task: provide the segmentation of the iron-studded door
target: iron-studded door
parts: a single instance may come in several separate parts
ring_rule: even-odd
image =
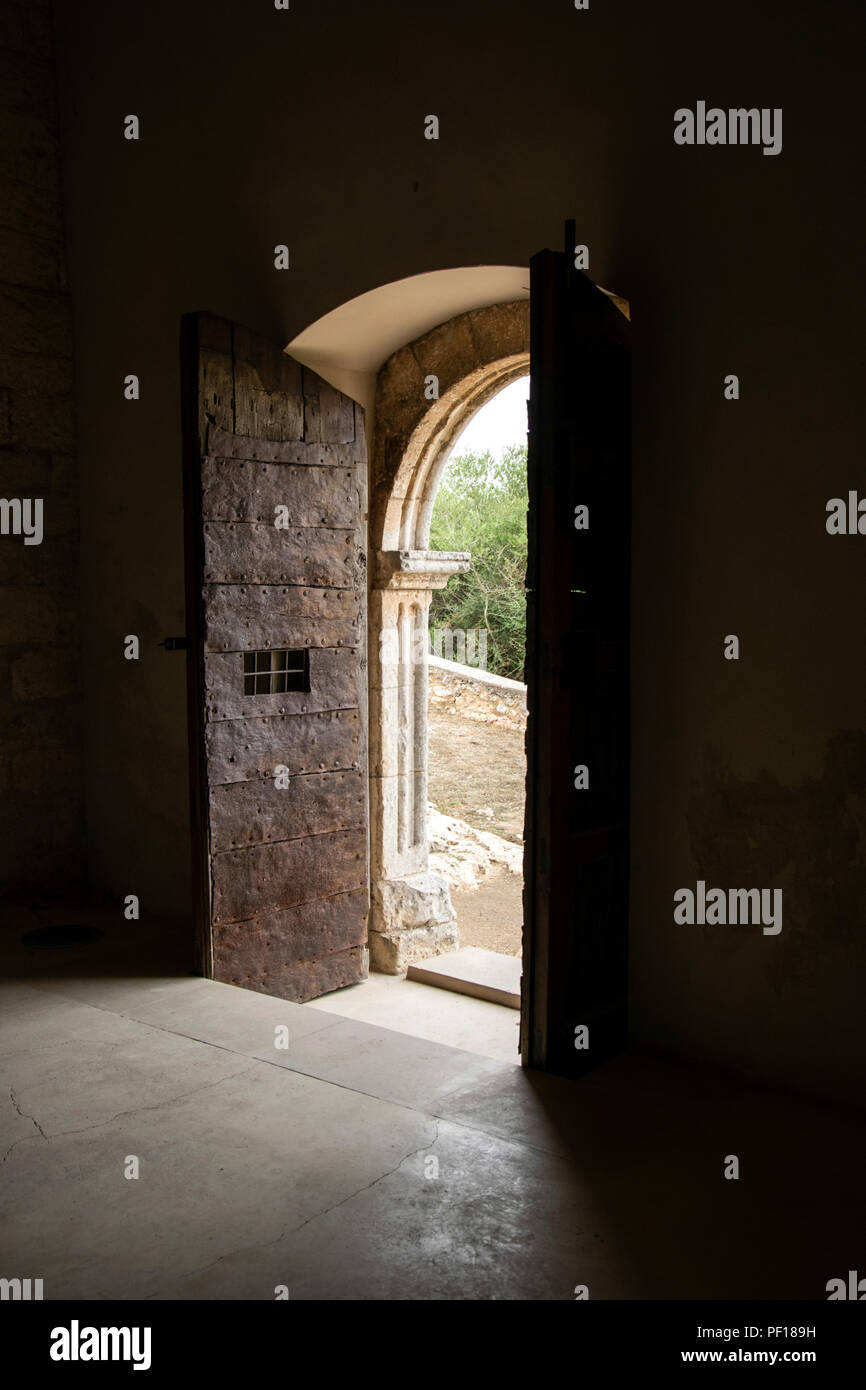
[[[363,409],[258,335],[211,315],[186,316],[183,327],[190,708],[194,843],[201,970],[214,978],[300,1002],[364,977],[368,887],[365,691],[365,569],[366,459]]]
[[[531,260],[531,362],[529,424],[529,554],[527,578],[527,803],[524,908],[524,980],[520,1044],[524,1064],[568,1076],[582,1073],[621,1050],[626,1042],[629,785],[630,382],[628,322],[611,300],[573,266],[572,255],[544,251]]]

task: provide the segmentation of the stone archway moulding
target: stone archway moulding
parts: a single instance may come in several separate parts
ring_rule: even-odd
[[[432,552],[428,547],[431,516],[438,484],[452,446],[469,420],[492,396],[529,371],[529,303],[526,299],[465,311],[392,354],[378,373],[371,457],[369,540],[371,551],[369,610],[369,685],[371,872],[370,961],[374,969],[396,974],[414,961],[458,947],[457,925],[446,880],[430,871],[426,824],[427,790],[427,747],[428,615],[432,592],[469,567],[468,554]]]

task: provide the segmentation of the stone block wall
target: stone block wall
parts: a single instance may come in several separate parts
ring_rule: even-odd
[[[525,684],[476,668],[431,655],[428,660],[429,668],[429,701],[431,709],[457,714],[470,720],[525,730],[527,721],[527,689]]]
[[[71,304],[66,274],[50,3],[46,0],[0,0],[0,497],[6,504],[0,511],[0,689],[0,893],[64,893],[84,878],[78,568],[78,489],[75,456]],[[42,501],[43,535],[37,544],[38,501]],[[24,523],[19,522],[18,502],[24,504]]]

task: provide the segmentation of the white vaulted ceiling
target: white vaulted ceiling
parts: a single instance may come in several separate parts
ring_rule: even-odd
[[[429,272],[386,284],[346,302],[313,323],[287,345],[285,351],[362,404],[370,415],[374,406],[376,373],[393,352],[438,325],[466,311],[499,303],[529,298],[529,269],[509,266],[474,266]]]

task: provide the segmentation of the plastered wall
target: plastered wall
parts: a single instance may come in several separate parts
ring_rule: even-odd
[[[0,3],[0,495],[4,502],[0,543],[0,896],[69,896],[79,890],[85,871],[82,777],[82,722],[79,638],[78,501],[73,400],[72,313],[66,269],[61,205],[56,94],[48,0],[19,3]]]

